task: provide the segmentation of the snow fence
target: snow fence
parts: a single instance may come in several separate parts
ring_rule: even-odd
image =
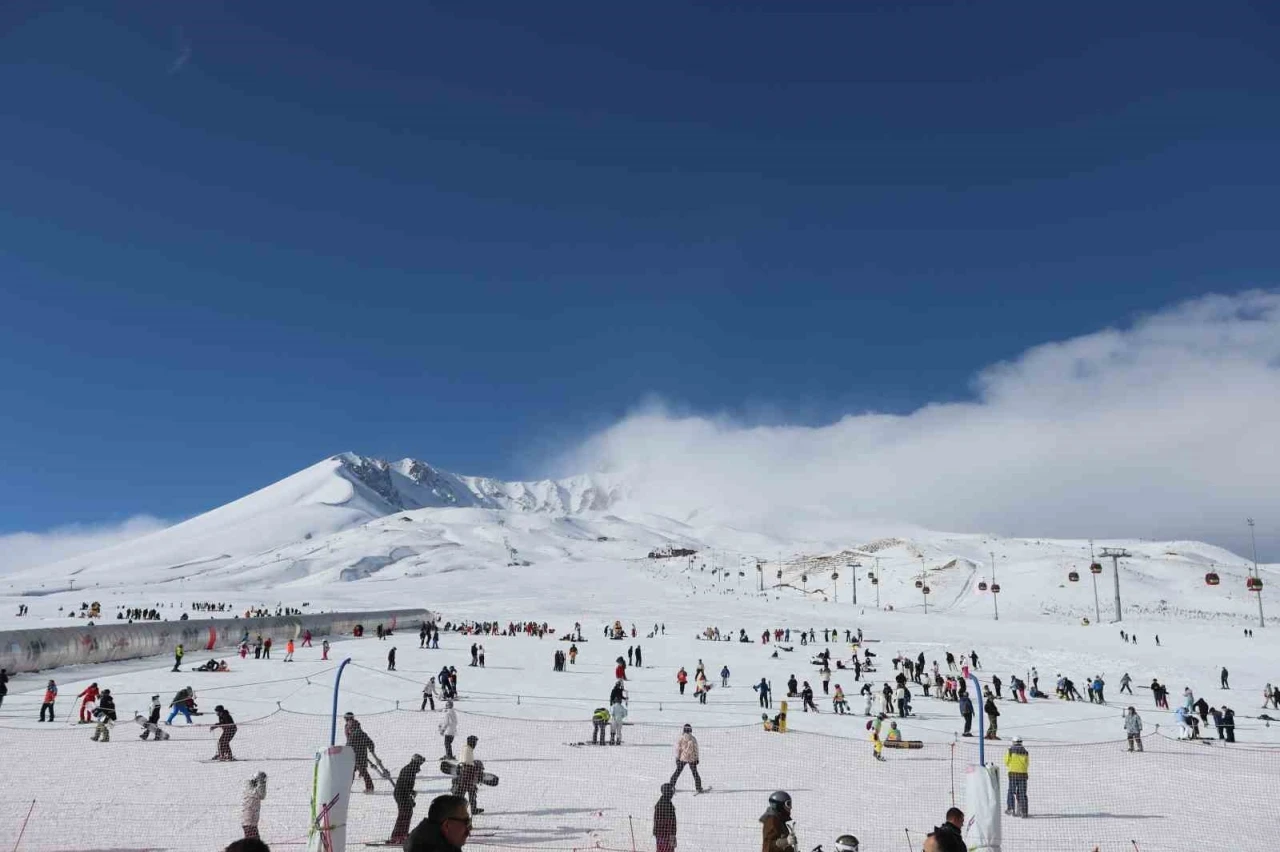
[[[255,618],[214,618],[199,620],[97,624],[0,632],[0,666],[11,673],[40,671],[69,665],[110,662],[172,653],[179,643],[189,655],[217,649],[234,650],[247,632],[251,642],[258,636],[269,637],[282,655],[285,642],[309,630],[317,642],[326,637],[349,635],[360,625],[371,635],[379,624],[388,629],[409,628],[416,631],[420,622],[435,617],[425,608],[355,612],[338,612]]]

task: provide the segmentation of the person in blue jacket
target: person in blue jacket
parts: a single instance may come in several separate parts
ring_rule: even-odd
[[[762,677],[760,683],[753,687],[758,692],[759,698],[759,703],[762,708],[771,708],[771,691],[768,683],[765,677]]]

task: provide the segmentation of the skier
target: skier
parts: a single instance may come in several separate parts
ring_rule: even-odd
[[[265,638],[263,645],[263,659],[270,659],[270,653],[273,641],[269,636]]]
[[[674,792],[674,786],[668,782],[662,784],[660,797],[654,808],[653,827],[652,831],[655,839],[656,852],[675,852],[677,831],[677,817],[672,799]]]
[[[1229,673],[1226,667],[1221,668],[1220,676],[1221,688],[1228,691],[1229,687],[1228,681]]]
[[[949,670],[953,671],[957,668],[956,666],[955,657],[952,652],[948,651],[945,656],[946,662]]]
[[[330,648],[330,643],[326,638],[322,643],[322,661],[328,661],[328,655]]]
[[[1008,776],[1008,790],[1005,814],[1024,818],[1028,816],[1027,785],[1029,762],[1029,754],[1023,745],[1020,737],[1015,736],[1011,746],[1004,758]]]
[[[309,629],[304,631],[302,639],[301,647],[312,647],[312,634]]]
[[[1000,713],[996,706],[993,698],[988,696],[984,704],[984,712],[988,721],[988,729],[986,733],[985,738],[989,740],[998,740],[998,718]]]
[[[425,649],[427,640],[429,632],[425,622],[421,622],[419,633],[420,643],[420,649]]]
[[[387,671],[396,671],[396,649],[394,646],[388,651],[387,664]]]
[[[694,779],[696,793],[703,792],[702,781],[698,770],[699,756],[699,750],[698,743],[692,732],[691,724],[685,724],[678,742],[676,758],[677,766],[670,779],[670,783],[675,786],[686,765],[689,767]]]
[[[451,793],[456,796],[466,796],[470,804],[472,814],[477,814],[485,812],[483,808],[478,807],[477,800],[478,786],[484,775],[484,767],[482,762],[475,758],[474,751],[479,739],[476,735],[469,735],[453,779]]]
[[[1002,682],[998,675],[992,675],[992,686],[994,689],[997,700],[1002,698]]]
[[[95,682],[89,685],[85,690],[79,693],[77,697],[82,699],[80,710],[80,724],[86,724],[90,723],[93,717],[90,705],[96,702],[100,694],[99,685]]]
[[[175,648],[174,652],[175,660],[172,672],[178,672],[184,655],[184,647],[180,642]]]
[[[824,665],[820,672],[820,673],[824,695],[829,694],[829,685],[831,677],[831,671],[828,666]]]
[[[432,711],[435,712],[435,694],[437,684],[435,678],[430,678],[424,685],[422,694],[423,696],[420,711],[425,711],[429,704]]]
[[[722,682],[722,688],[726,688],[728,685],[728,680],[730,675],[730,671],[727,665],[722,667],[720,674]]]
[[[677,674],[676,679],[678,684],[679,692],[682,696],[684,693],[688,678],[687,672],[684,667],[681,667]]]
[[[48,715],[48,721],[54,721],[54,705],[58,693],[58,689],[54,680],[50,679],[47,684],[40,710],[39,722],[46,722],[46,712]]]
[[[456,735],[458,722],[452,699],[446,699],[444,703],[445,710],[444,719],[438,727],[439,733],[443,736],[445,753],[445,758],[454,759],[452,744]]]
[[[230,743],[236,734],[238,729],[230,713],[221,705],[216,705],[215,710],[218,721],[210,730],[221,730],[217,744],[217,750],[214,760],[221,761],[231,761],[235,760],[230,748]]]
[[[1144,751],[1141,735],[1143,727],[1142,721],[1135,708],[1131,705],[1126,711],[1124,718],[1124,725],[1129,753],[1136,749],[1139,753]]]
[[[1225,706],[1222,708],[1223,720],[1222,725],[1227,743],[1233,743],[1236,741],[1234,732],[1235,728],[1235,718],[1234,711],[1230,708]]]
[[[1131,696],[1133,693],[1131,687],[1131,676],[1126,672],[1121,679],[1120,692],[1123,693],[1128,692]]]
[[[975,649],[971,651],[969,656],[971,661],[972,667],[976,670],[980,670],[979,659]]]
[[[293,656],[295,649],[295,645],[294,641],[291,637],[286,644],[286,653],[283,659],[284,662],[290,662],[294,661]]]
[[[592,715],[592,745],[606,745],[606,729],[610,719],[610,714],[608,708],[600,707],[595,710]]]
[[[760,683],[753,688],[758,692],[759,703],[762,708],[771,709],[770,687],[765,677],[762,677]]]
[[[91,739],[96,742],[100,740],[104,742],[110,742],[110,727],[117,721],[117,715],[114,700],[109,689],[101,692],[98,706],[94,712],[94,716],[97,720],[97,725]]]
[[[792,815],[792,797],[784,791],[777,791],[770,795],[766,812],[760,818],[762,829],[762,852],[798,852],[798,843],[791,823]]]
[[[642,647],[639,645],[637,645],[635,651],[635,668],[642,668]]]
[[[622,745],[622,732],[623,722],[627,714],[627,710],[626,706],[621,699],[611,704],[609,721],[610,727],[610,734],[609,741],[611,745]]]
[[[832,699],[833,705],[833,710],[840,715],[848,714],[848,704],[841,686],[836,683],[835,691]]]
[[[394,784],[393,796],[397,809],[397,816],[388,845],[402,845],[408,834],[416,800],[415,783],[425,759],[421,754],[414,754],[409,761],[400,771]]]
[[[364,783],[364,793],[373,793],[374,787],[369,771],[370,753],[374,751],[374,743],[351,712],[347,712],[344,716],[345,721],[344,728],[347,746],[352,749],[354,756],[354,768],[353,781],[356,776],[363,778]],[[448,737],[446,743],[452,740]]]
[[[972,701],[967,692],[961,692],[959,698],[959,710],[961,715],[964,720],[964,730],[961,736],[972,737],[971,729],[974,711]]]
[[[265,798],[267,790],[267,773],[259,771],[246,782],[244,794],[242,800],[241,823],[245,839],[259,839],[258,825],[260,816],[261,804]]]

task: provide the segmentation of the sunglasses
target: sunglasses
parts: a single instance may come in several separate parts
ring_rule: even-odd
[[[472,827],[472,820],[469,818],[462,818],[448,817],[443,820],[443,822],[455,821],[463,823],[469,831]]]

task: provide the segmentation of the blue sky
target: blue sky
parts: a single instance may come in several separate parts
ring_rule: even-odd
[[[458,471],[520,477],[655,396],[682,412],[729,413],[749,421],[818,425],[866,409],[894,412],[971,397],[975,372],[1046,341],[1071,338],[1201,294],[1275,285],[1280,224],[1280,13],[1264,4],[905,4],[601,4],[595,3],[387,4],[355,16],[350,4],[207,4],[40,6],[20,2],[0,8],[0,321],[1,531],[120,520],[141,512],[174,519],[208,509],[340,450],[422,458]]]

